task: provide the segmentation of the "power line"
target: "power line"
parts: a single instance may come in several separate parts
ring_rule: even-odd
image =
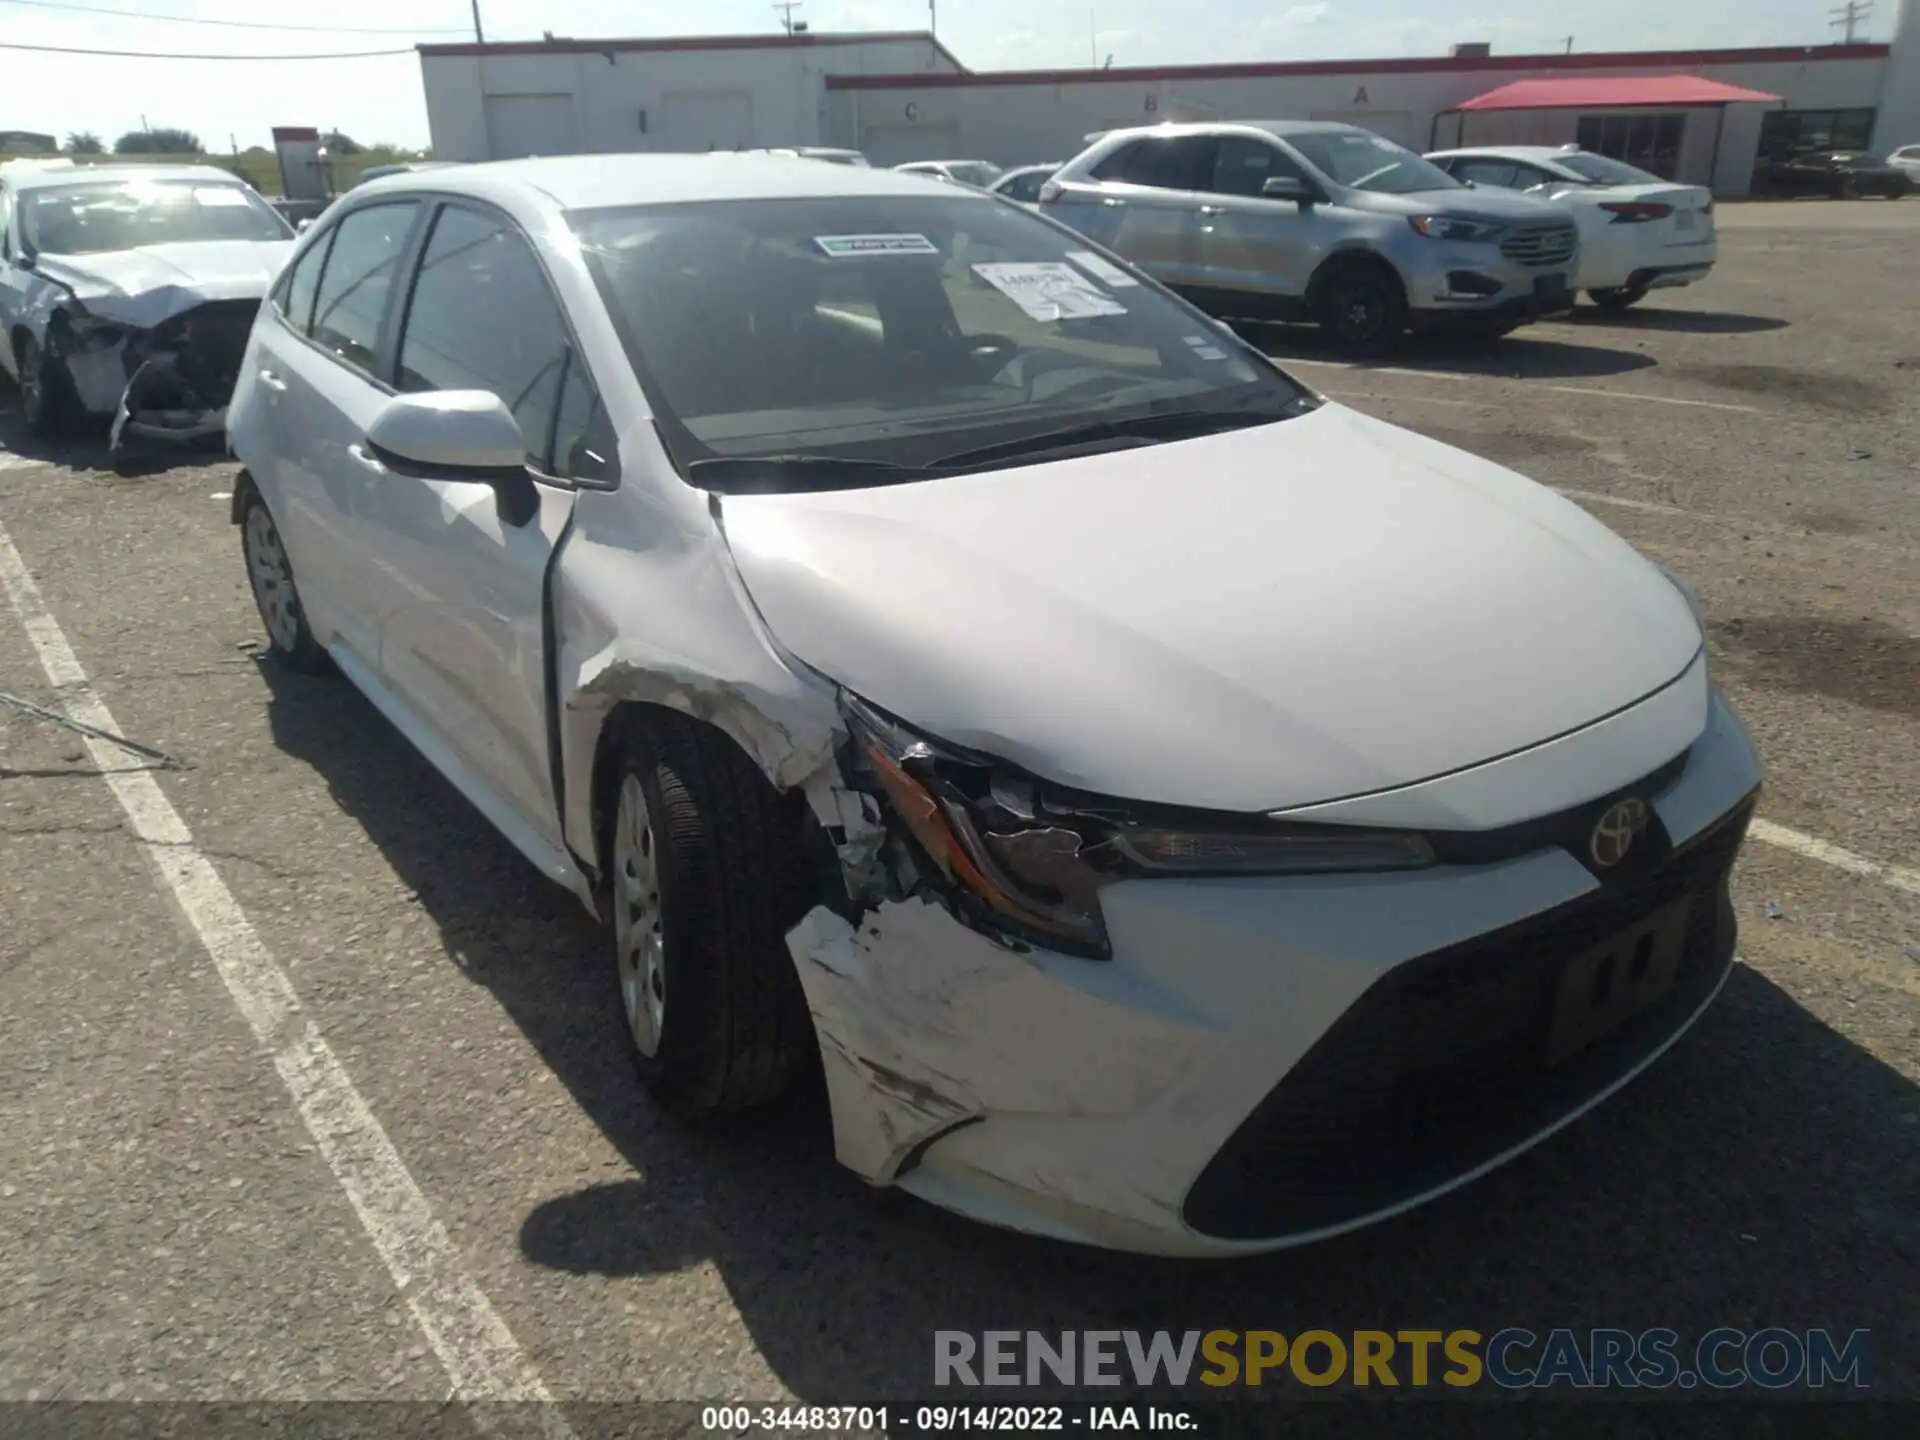
[[[284,61],[357,59],[417,54],[413,47],[354,52],[285,54],[201,54],[115,50],[37,45],[0,42],[0,50],[22,51],[105,57],[162,60],[219,61]]]
[[[430,27],[366,27],[346,25],[321,26],[223,19],[194,16],[154,14],[83,4],[69,3],[65,0],[0,0],[0,4],[6,4],[51,10],[103,15],[132,20],[205,25],[209,26],[317,33],[406,34],[465,34],[464,28]]]

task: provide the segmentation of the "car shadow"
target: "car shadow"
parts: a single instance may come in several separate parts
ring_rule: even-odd
[[[1582,305],[1560,322],[1586,327],[1659,332],[1711,334],[1744,334],[1768,332],[1787,328],[1791,322],[1778,317],[1680,309],[1648,308],[1644,304],[1624,311],[1608,312]]]
[[[1558,337],[1553,325],[1529,325],[1501,339],[1444,333],[1409,334],[1386,355],[1357,359],[1331,345],[1309,326],[1237,321],[1233,327],[1242,337],[1284,366],[1289,360],[1310,364],[1335,364],[1360,369],[1380,368],[1507,378],[1567,379],[1594,378],[1628,373],[1657,365],[1656,358],[1645,353],[1576,343]]]
[[[486,988],[634,1173],[542,1202],[524,1216],[519,1243],[530,1262],[569,1274],[633,1278],[713,1265],[766,1363],[793,1394],[818,1403],[929,1392],[935,1331],[1127,1329],[1379,1329],[1673,1327],[1689,1340],[1720,1324],[1873,1330],[1878,1393],[1913,1393],[1920,1216],[1912,1202],[1920,1087],[1820,1022],[1760,973],[1737,965],[1719,1002],[1689,1037],[1626,1092],[1531,1153],[1454,1195],[1352,1236],[1251,1261],[1186,1262],[1108,1254],[996,1231],[869,1189],[833,1161],[825,1100],[816,1084],[775,1110],[697,1132],[666,1119],[635,1082],[600,932],[573,899],[541,879],[345,682],[294,675],[267,663],[271,730],[281,749],[313,766],[438,926],[449,963]]]
[[[172,445],[155,444],[150,447],[131,448],[117,460],[110,454],[108,421],[93,419],[78,426],[73,433],[54,439],[40,439],[28,433],[15,392],[0,395],[0,451],[26,460],[75,472],[110,472],[122,479],[136,479],[165,472],[223,464],[230,458],[219,440]]]

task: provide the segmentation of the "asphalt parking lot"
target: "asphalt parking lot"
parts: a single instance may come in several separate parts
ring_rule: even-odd
[[[1349,1238],[1249,1263],[1195,1265],[1092,1254],[998,1233],[872,1193],[834,1164],[818,1098],[705,1135],[668,1123],[636,1089],[599,935],[569,897],[546,885],[347,685],[259,664],[261,638],[227,514],[235,469],[220,459],[125,477],[105,469],[103,441],[37,448],[0,397],[1,690],[55,707],[92,688],[122,732],[188,763],[157,770],[0,705],[0,1399],[443,1399],[446,1395],[853,1403],[925,1391],[935,1329],[1674,1327],[1871,1329],[1876,1394],[1920,1400],[1920,469],[1920,204],[1869,202],[1722,206],[1721,264],[1706,283],[1610,317],[1588,309],[1491,346],[1423,341],[1378,366],[1338,362],[1298,331],[1248,332],[1328,395],[1553,484],[1697,585],[1711,611],[1714,660],[1770,767],[1761,828],[1735,875],[1744,962],[1700,1027],[1627,1092],[1520,1161],[1424,1210]],[[191,834],[168,831],[153,786]]]

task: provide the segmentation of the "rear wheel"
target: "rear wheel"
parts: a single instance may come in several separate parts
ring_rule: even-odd
[[[1358,260],[1341,263],[1321,282],[1314,310],[1322,333],[1335,348],[1347,353],[1365,355],[1384,353],[1396,344],[1407,323],[1407,303],[1398,278],[1383,262]]]
[[[36,439],[51,439],[66,435],[76,427],[82,413],[78,395],[64,360],[28,335],[20,338],[17,351],[23,418],[28,433]]]
[[[1589,297],[1596,307],[1604,311],[1615,312],[1622,311],[1636,304],[1649,293],[1645,286],[1627,286],[1614,288],[1602,288],[1589,291]]]
[[[688,1118],[744,1109],[778,1098],[817,1054],[811,1021],[784,934],[806,909],[806,874],[794,828],[779,796],[745,753],[719,732],[669,713],[639,710],[623,716],[610,792],[605,850],[617,981],[636,1066],[644,1084],[665,1107]]]

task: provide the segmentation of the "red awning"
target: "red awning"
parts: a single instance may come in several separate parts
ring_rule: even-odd
[[[1741,102],[1775,102],[1780,96],[1687,75],[1578,77],[1520,80],[1462,102],[1456,109],[1463,111],[1534,109],[1707,106]]]

